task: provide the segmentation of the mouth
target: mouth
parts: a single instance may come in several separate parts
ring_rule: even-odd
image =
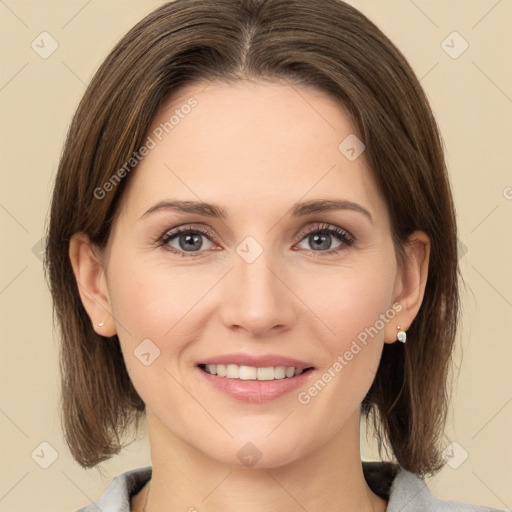
[[[314,377],[317,370],[311,363],[281,354],[270,354],[230,353],[211,357],[196,362],[197,371],[205,383],[213,389],[238,400],[259,404],[290,395],[294,390],[307,385]]]
[[[314,369],[314,367],[305,367],[305,368],[290,366],[270,366],[260,367],[231,364],[198,364],[198,367],[203,371],[208,374],[229,379],[244,381],[270,381],[286,379],[291,379],[299,376]]]

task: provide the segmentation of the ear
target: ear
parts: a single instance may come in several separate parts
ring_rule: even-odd
[[[407,331],[417,314],[422,303],[427,282],[430,252],[430,238],[422,231],[416,231],[411,234],[405,247],[406,257],[406,261],[403,269],[399,269],[395,282],[394,290],[393,294],[394,298],[393,304],[399,304],[401,309],[395,305],[395,310],[397,313],[393,320],[387,323],[385,330],[385,343],[393,343],[397,341],[398,325],[401,330]]]
[[[116,330],[109,297],[105,273],[101,260],[100,250],[90,243],[88,236],[82,233],[75,233],[70,240],[69,255],[81,300],[91,320],[94,331],[102,336],[109,337],[116,334]]]

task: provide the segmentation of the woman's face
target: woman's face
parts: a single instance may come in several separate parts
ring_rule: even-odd
[[[386,207],[372,180],[350,118],[330,97],[316,89],[271,82],[240,82],[236,86],[219,83],[190,85],[158,112],[150,132],[147,153],[130,180],[104,256],[105,282],[111,311],[131,380],[145,403],[152,435],[161,442],[181,441],[218,461],[240,466],[258,463],[270,467],[288,463],[343,435],[344,427],[359,420],[359,408],[375,376],[384,342],[396,340],[396,327],[402,321],[396,301],[401,289]],[[175,201],[216,205],[214,209],[196,206],[186,213],[167,204]],[[322,201],[349,202],[347,207],[320,210],[305,205]],[[200,363],[225,364],[208,368],[228,376],[208,374]],[[298,369],[311,368],[298,376],[286,377]],[[186,232],[174,235],[178,227]]]

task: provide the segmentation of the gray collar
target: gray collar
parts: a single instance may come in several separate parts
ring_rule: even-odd
[[[366,481],[373,492],[388,501],[387,512],[500,512],[500,509],[474,505],[448,500],[442,500],[434,496],[423,481],[416,475],[402,468],[396,464],[385,462],[369,462],[363,461],[363,471]],[[130,470],[115,477],[104,493],[97,501],[81,508],[76,512],[130,512],[130,503],[131,497],[139,492],[151,477],[152,471],[151,465]]]

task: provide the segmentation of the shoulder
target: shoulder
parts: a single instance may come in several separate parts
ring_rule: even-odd
[[[395,464],[373,462],[369,463],[363,462],[363,469],[369,486],[378,494],[388,499],[388,504],[386,512],[415,512],[419,511],[426,512],[499,512],[499,509],[456,501],[439,499],[431,492],[425,482],[416,475]]]
[[[115,477],[102,496],[97,500],[84,507],[80,508],[77,512],[98,512],[99,509],[103,512],[130,512],[130,500],[132,495],[137,493],[147,482],[150,478],[152,473],[152,466],[147,466],[130,470]]]

